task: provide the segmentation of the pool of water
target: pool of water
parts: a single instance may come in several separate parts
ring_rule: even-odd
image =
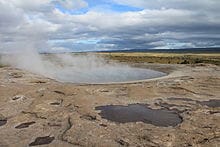
[[[79,70],[81,69],[75,69],[71,72],[63,72],[56,77],[59,81],[65,82],[78,83],[89,83],[94,84],[109,83],[128,82],[143,80],[161,77],[166,75],[165,73],[148,69],[139,68],[124,66],[119,67],[115,66],[108,66],[106,67],[99,67],[87,69]]]
[[[166,75],[166,73],[161,72],[149,69],[134,67],[131,66],[127,64],[115,63],[117,62],[106,60],[105,58],[99,57],[92,55],[86,55],[64,54],[60,54],[59,55],[55,55],[45,56],[44,58],[46,63],[50,62],[48,63],[50,64],[44,64],[48,66],[46,66],[47,72],[49,72],[50,78],[51,77],[61,82],[75,83],[96,84],[116,83],[121,82],[130,82],[161,77]]]
[[[89,55],[79,54],[65,54],[46,54],[40,55],[34,58],[30,62],[24,58],[27,56],[18,56],[18,61],[10,60],[11,59],[17,58],[17,56],[8,57],[8,64],[14,67],[26,70],[61,82],[89,84],[104,84],[108,83],[129,82],[136,81],[155,78],[167,75],[165,73],[148,69],[142,68],[133,67],[128,64],[115,62],[116,61],[111,61],[102,57],[98,57],[95,55],[87,54]]]
[[[211,107],[216,108],[220,107],[220,100],[218,99],[211,99],[213,100],[203,101],[199,102],[201,101],[197,101],[197,103],[202,104],[200,105]]]
[[[142,122],[151,124],[156,126],[167,127],[172,126],[176,126],[182,122],[182,118],[181,117],[177,112],[169,110],[161,109],[153,109],[148,106],[149,105],[139,104],[131,104],[127,106],[117,105],[112,105],[102,106],[96,107],[96,110],[100,110],[101,112],[98,114],[104,119],[106,119],[114,122],[121,123],[138,122]]]

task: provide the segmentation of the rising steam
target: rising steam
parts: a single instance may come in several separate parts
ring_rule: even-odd
[[[164,75],[163,73],[145,69],[135,68],[130,67],[127,65],[118,64],[114,63],[107,63],[104,59],[91,54],[87,55],[63,54],[52,54],[40,55],[33,52],[27,54],[14,54],[1,57],[3,62],[17,68],[23,69],[51,78],[55,79],[62,82],[83,83],[102,83],[123,82],[132,81],[145,79],[152,78]]]
[[[59,31],[62,31],[62,21],[59,20],[63,17],[56,8],[55,5],[58,3],[65,6],[65,5],[70,6],[68,2],[72,2],[74,1],[64,1],[58,0],[54,1],[46,0],[41,1],[37,0],[29,2],[29,0],[0,0],[0,24],[0,33],[1,31],[0,40],[0,53],[6,53],[6,55],[2,55],[1,62],[10,66],[22,69],[64,82],[85,83],[95,83],[118,82],[130,80],[136,80],[160,76],[162,73],[149,70],[134,68],[125,65],[115,64],[108,64],[104,59],[91,55],[56,54],[45,55],[39,54],[38,51],[42,49],[48,51],[54,50],[54,46],[49,43],[50,39],[59,40],[62,35],[60,37]],[[45,19],[46,16],[54,16],[49,20]],[[72,39],[72,37],[68,35],[67,39]],[[76,4],[75,0],[73,4]],[[69,27],[67,28],[71,29],[73,28]]]

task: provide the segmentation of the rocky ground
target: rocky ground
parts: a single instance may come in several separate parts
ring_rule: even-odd
[[[0,147],[14,146],[17,147],[42,145],[54,147],[77,146],[159,146],[174,146],[178,147],[183,146],[200,146],[215,147],[220,146],[220,66],[206,64],[188,65],[166,65],[137,63],[138,66],[155,69],[169,73],[168,76],[156,79],[134,83],[124,84],[94,85],[81,85],[66,83],[62,83],[24,71],[17,69],[8,67],[0,68]],[[140,115],[144,119],[136,120],[130,120],[129,115],[132,114],[137,116],[144,111],[146,105],[146,110],[155,113],[153,117],[151,113],[147,117]],[[125,113],[127,106],[133,106],[140,103],[141,107],[133,107],[130,111],[136,108],[135,112]],[[115,109],[108,113],[108,109],[101,111],[100,106],[106,106]],[[167,120],[161,120],[161,118],[169,118],[167,112],[173,115]],[[163,125],[165,123],[171,120],[171,124]],[[171,117],[175,114],[176,117]],[[120,107],[115,108],[116,105]]]

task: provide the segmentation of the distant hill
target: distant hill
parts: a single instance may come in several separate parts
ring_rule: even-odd
[[[220,53],[220,47],[218,48],[193,48],[177,49],[138,49],[122,50],[118,50],[102,51],[97,51],[100,52],[110,52],[108,53],[113,52],[145,52],[160,53]]]

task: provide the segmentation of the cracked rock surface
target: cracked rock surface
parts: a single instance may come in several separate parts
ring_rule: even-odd
[[[206,65],[153,65],[141,63],[137,65],[138,66],[160,70],[169,73],[168,76],[135,83],[123,84],[94,85],[63,83],[24,71],[9,67],[0,68],[0,146],[14,146],[18,147],[43,145],[52,147],[57,146],[67,147],[78,146],[117,146],[132,146],[146,147],[150,146],[161,147],[197,146],[206,147],[212,147],[220,146],[220,66],[204,64]],[[128,117],[131,113],[121,112],[117,109],[105,114],[110,116],[101,117],[102,111],[95,108],[101,108],[106,106],[127,108],[129,106],[134,106],[138,104],[151,110],[157,111],[162,110],[177,114],[183,120],[175,126],[156,125],[148,120],[139,121],[136,119],[128,122],[122,117]],[[135,114],[145,115],[139,107],[135,107],[135,111],[128,110]],[[111,118],[115,115],[123,120],[123,123],[118,122]]]

